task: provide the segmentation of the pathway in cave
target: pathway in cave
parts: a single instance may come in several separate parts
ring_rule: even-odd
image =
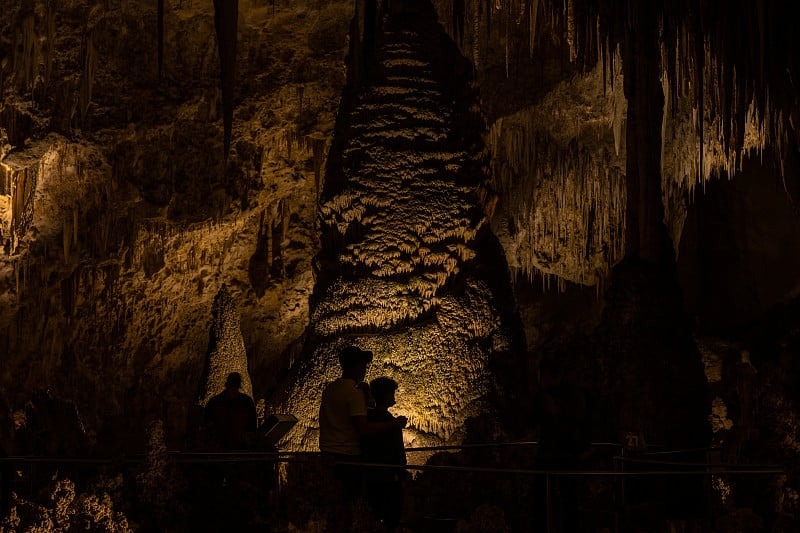
[[[321,205],[322,253],[318,256],[319,273],[311,310],[311,321],[303,356],[294,364],[281,406],[301,419],[289,447],[314,450],[317,444],[317,410],[322,387],[340,374],[336,355],[343,345],[353,343],[376,353],[367,379],[387,374],[400,384],[396,414],[407,415],[414,445],[462,441],[470,417],[496,422],[501,390],[511,389],[509,364],[521,343],[521,329],[514,325],[508,275],[502,250],[485,222],[495,196],[486,188],[485,153],[480,135],[484,127],[470,83],[471,67],[438,25],[433,8],[419,1],[413,11],[395,15],[385,23],[376,62],[358,100],[340,121]]]

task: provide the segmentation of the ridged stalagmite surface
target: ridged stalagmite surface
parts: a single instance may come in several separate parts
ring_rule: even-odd
[[[228,374],[238,372],[242,376],[241,392],[253,397],[251,380],[248,371],[248,364],[247,355],[240,327],[240,315],[226,285],[223,285],[214,300],[212,308],[212,323],[206,369],[204,375],[204,381],[199,400],[203,406],[215,395],[223,391]]]
[[[494,294],[486,279],[476,274],[481,264],[503,265],[502,257],[486,255],[477,245],[493,195],[487,190],[480,143],[453,125],[470,112],[434,75],[438,68],[430,59],[442,35],[433,21],[410,23],[423,17],[407,14],[394,17],[385,35],[379,79],[367,88],[348,118],[352,130],[342,149],[344,173],[340,188],[328,194],[321,208],[323,238],[330,242],[322,261],[330,270],[317,288],[318,298],[312,312],[309,356],[297,364],[283,404],[301,420],[290,440],[291,447],[313,449],[317,446],[317,413],[322,387],[340,374],[336,354],[343,345],[353,343],[376,353],[367,379],[387,374],[400,384],[395,412],[410,418],[406,438],[418,443],[460,440],[466,419],[490,410],[487,399],[496,384],[489,365],[492,354],[510,350],[510,334],[494,304]]]

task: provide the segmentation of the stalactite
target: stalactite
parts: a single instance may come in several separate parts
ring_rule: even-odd
[[[79,105],[80,111],[81,122],[85,124],[89,106],[91,101],[96,67],[96,53],[94,47],[93,31],[90,31],[85,37],[83,50],[82,54],[83,58],[83,68],[80,80]]]
[[[311,137],[312,156],[315,180],[315,198],[319,199],[319,194],[324,184],[321,182],[322,174],[322,168],[325,160],[327,140],[323,137]]]
[[[77,245],[78,241],[79,218],[79,214],[78,207],[74,206],[72,213],[72,233],[73,231],[72,242],[73,244]]]
[[[568,95],[601,93],[602,73],[600,64],[576,86],[565,84],[562,89],[557,89],[536,107],[499,120],[490,128],[488,144],[493,154],[492,167],[496,187],[508,213],[514,219],[516,232],[506,244],[511,269],[518,269],[530,278],[542,274],[544,283],[549,283],[549,276],[555,275],[560,288],[566,279],[585,284],[597,283],[611,266],[622,258],[624,246],[625,210],[624,150],[620,139],[627,106],[621,87],[621,67],[614,72],[619,90],[605,90],[601,105],[594,104],[596,111],[603,119],[593,118],[586,124],[605,122],[607,129],[590,133],[565,132],[564,128],[548,129],[548,117],[561,116],[559,122],[572,123],[574,118],[561,115],[563,106],[586,107],[585,102],[570,102]],[[581,145],[572,140],[572,135],[598,139],[596,146]],[[602,147],[602,136],[615,139],[615,153],[611,154]]]
[[[45,27],[46,48],[44,60],[45,64],[44,75],[44,85],[45,89],[49,89],[52,72],[53,60],[55,56],[55,8],[52,1],[47,4],[44,23]]]
[[[539,0],[530,0],[529,31],[529,53],[532,58],[536,40],[537,20],[539,8]]]
[[[66,219],[65,218],[63,225],[63,251],[65,264],[69,264],[69,259],[71,248],[71,239],[72,235],[71,228]]]
[[[31,89],[35,79],[38,66],[40,53],[38,36],[35,30],[35,14],[31,11],[22,14],[16,33],[13,61],[15,77],[18,87],[22,90],[26,91]]]
[[[578,54],[578,47],[576,41],[576,32],[575,9],[575,0],[566,0],[566,18],[567,22],[566,33],[566,37],[569,48],[569,53],[570,61],[572,62],[576,61]]]
[[[473,38],[472,47],[472,60],[476,69],[480,67],[480,0],[472,0],[473,33],[472,38]]]
[[[158,78],[161,79],[163,74],[164,52],[164,0],[158,0],[157,5],[157,34],[158,50]]]
[[[510,31],[508,21],[509,16],[510,18],[510,13],[508,13],[504,20],[504,39],[503,37],[504,45],[505,73],[507,79],[510,75],[509,70],[509,45]]]
[[[224,137],[224,157],[226,161],[229,155],[232,133],[235,80],[238,13],[238,0],[214,0],[215,18],[215,24],[221,68],[221,80],[223,107]]]

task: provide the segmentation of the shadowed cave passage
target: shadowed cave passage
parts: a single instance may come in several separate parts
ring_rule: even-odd
[[[400,384],[395,412],[410,419],[406,438],[418,445],[462,440],[466,419],[495,412],[498,391],[494,362],[512,360],[522,342],[518,320],[505,308],[511,300],[506,261],[486,222],[494,197],[489,188],[480,133],[485,129],[467,76],[471,67],[440,28],[429,3],[414,3],[414,7],[386,18],[373,66],[357,100],[339,119],[339,151],[331,156],[341,171],[329,176],[320,209],[323,250],[318,258],[319,274],[311,309],[310,325],[303,357],[291,371],[283,407],[301,419],[289,447],[311,449],[317,446],[317,413],[322,387],[340,374],[336,354],[345,343],[354,343],[376,353],[367,379],[386,374]]]

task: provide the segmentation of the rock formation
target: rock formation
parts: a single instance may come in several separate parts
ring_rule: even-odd
[[[225,389],[226,380],[229,374],[235,372],[241,374],[241,392],[253,397],[252,383],[249,375],[247,354],[243,338],[241,333],[240,318],[236,305],[224,283],[214,299],[212,310],[212,322],[206,364],[203,377],[203,382],[199,396],[199,403],[204,406],[211,398]]]
[[[322,386],[338,376],[337,351],[346,343],[355,343],[376,353],[368,376],[388,375],[400,383],[396,412],[409,418],[408,440],[415,443],[438,443],[463,440],[466,419],[496,412],[499,381],[491,367],[497,358],[513,351],[518,338],[498,298],[504,272],[498,246],[488,246],[486,219],[494,203],[477,134],[481,117],[461,76],[468,75],[458,57],[441,53],[454,48],[422,4],[403,12],[398,8],[385,30],[377,64],[371,67],[360,98],[343,121],[348,125],[341,143],[341,174],[330,175],[320,211],[324,248],[318,260],[321,266],[306,343],[307,357],[296,363],[282,404],[301,419],[290,445],[310,450],[316,446],[316,418]]]

